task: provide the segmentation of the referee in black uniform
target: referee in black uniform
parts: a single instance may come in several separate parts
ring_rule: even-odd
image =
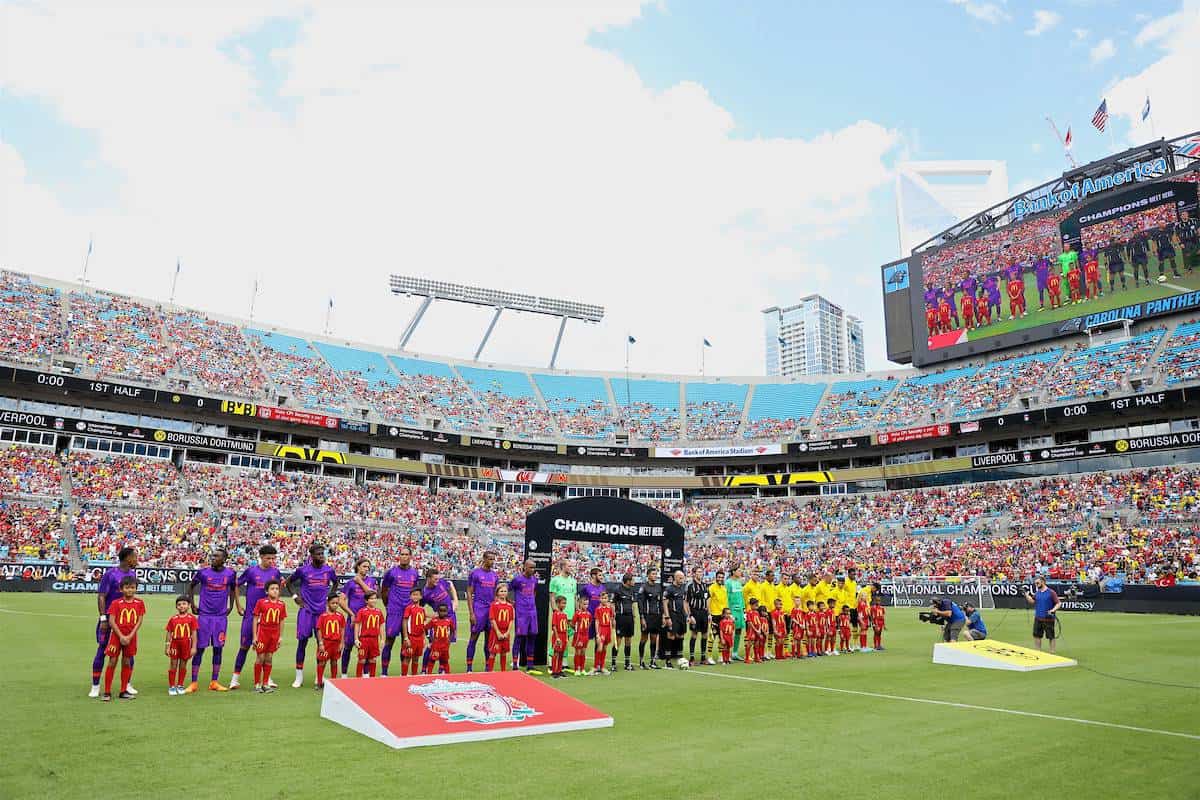
[[[631,655],[632,639],[634,632],[634,613],[638,598],[637,591],[634,586],[634,575],[628,572],[623,575],[621,584],[613,592],[615,627],[616,634],[613,646],[612,663],[615,671],[617,660],[617,644],[623,644],[625,671],[634,671],[631,663]]]
[[[640,619],[639,664],[642,669],[661,669],[656,661],[662,629],[663,607],[663,587],[659,582],[657,568],[651,568],[647,576],[647,580],[637,591],[637,605]],[[650,643],[650,662],[648,667],[645,661],[645,650],[648,639]]]
[[[1180,219],[1171,226],[1174,237],[1179,241],[1178,252],[1178,261],[1188,272],[1192,272],[1192,258],[1197,255],[1200,243],[1200,226],[1187,210],[1180,213]]]
[[[690,632],[688,647],[690,665],[696,665],[695,652],[697,637],[700,641],[701,663],[705,660],[707,648],[709,621],[708,606],[708,588],[703,579],[703,571],[698,567],[693,570],[693,579],[688,585],[686,591],[686,600],[689,613],[688,621]]]
[[[664,587],[664,606],[665,610],[664,623],[666,630],[666,643],[664,647],[664,662],[668,668],[674,668],[677,660],[682,658],[683,646],[683,639],[687,631],[688,619],[687,590],[684,573],[676,570],[671,584]]]

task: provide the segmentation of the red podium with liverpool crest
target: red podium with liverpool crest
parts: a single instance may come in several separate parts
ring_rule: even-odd
[[[613,726],[613,718],[520,671],[399,677],[326,680],[320,716],[397,749],[608,727]]]

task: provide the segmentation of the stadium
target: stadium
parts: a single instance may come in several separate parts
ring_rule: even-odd
[[[265,797],[396,788],[421,795],[550,790],[561,796],[736,797],[819,790],[1006,797],[1018,792],[1117,791],[1132,797],[1193,797],[1200,636],[1200,132],[1117,151],[961,220],[878,271],[890,369],[788,378],[543,368],[382,347],[36,274],[9,263],[0,273],[0,689],[11,716],[0,773],[0,797],[84,797],[110,785],[138,797],[180,792],[208,798],[256,781]],[[982,611],[986,635],[958,644]],[[199,597],[200,629],[184,619]]]

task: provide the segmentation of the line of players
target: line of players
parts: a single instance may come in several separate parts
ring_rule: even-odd
[[[805,607],[795,606],[790,613],[784,611],[781,599],[775,599],[774,608],[768,611],[760,609],[758,598],[750,598],[750,607],[746,610],[745,663],[760,663],[768,659],[768,652],[776,659],[794,658],[798,659],[854,652],[883,651],[882,636],[886,626],[886,613],[879,596],[874,594],[869,604],[864,596],[860,596],[856,610],[857,625],[853,624],[850,606],[844,604],[838,612],[835,599],[831,598],[819,609],[815,601],[807,601]],[[723,664],[730,664],[736,629],[731,610],[727,608],[722,615],[719,632]],[[867,634],[873,630],[873,647],[867,647]],[[856,632],[859,639],[857,649],[852,642]]]
[[[1101,272],[1107,272],[1109,293],[1114,292],[1118,279],[1123,290],[1128,289],[1126,274],[1132,271],[1135,287],[1152,284],[1148,271],[1149,256],[1155,255],[1158,266],[1158,282],[1165,282],[1168,263],[1173,277],[1180,278],[1180,266],[1190,273],[1194,270],[1188,255],[1195,253],[1200,242],[1200,226],[1183,211],[1180,221],[1160,229],[1148,231],[1077,252],[1071,244],[1056,258],[1057,271],[1048,250],[1028,265],[1014,261],[997,273],[985,276],[981,281],[970,275],[954,287],[929,287],[924,294],[928,335],[940,334],[964,328],[973,330],[991,325],[994,316],[997,323],[1004,318],[1001,302],[1001,283],[1008,300],[1008,320],[1028,316],[1024,276],[1027,271],[1034,275],[1039,297],[1039,310],[1060,308],[1064,305],[1063,291],[1067,293],[1065,304],[1077,304],[1105,295]]]

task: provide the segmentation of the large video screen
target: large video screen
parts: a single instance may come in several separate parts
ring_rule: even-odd
[[[1200,273],[1200,245],[1197,234],[1197,172],[1140,184],[1083,204],[1055,209],[990,232],[923,253],[910,266],[914,364],[923,365],[1077,333],[1093,325],[1124,318],[1139,319],[1200,306]]]

